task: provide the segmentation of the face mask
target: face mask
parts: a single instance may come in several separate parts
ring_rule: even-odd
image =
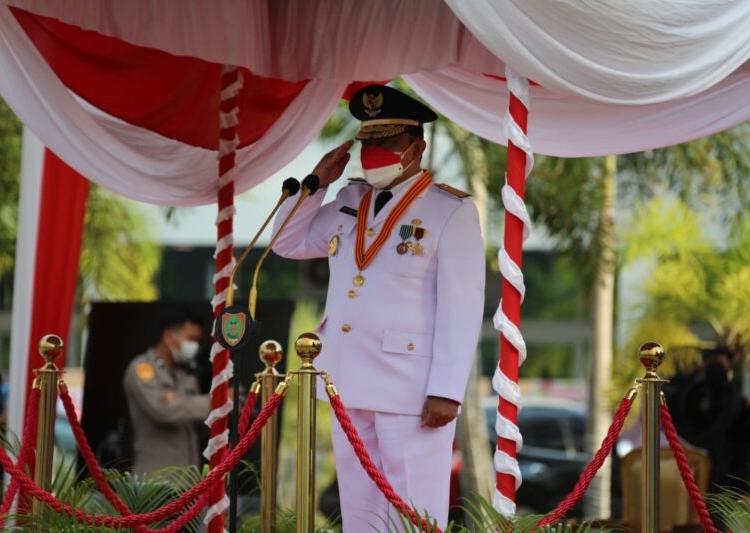
[[[176,364],[184,365],[188,365],[193,362],[199,350],[199,343],[196,341],[186,339],[181,341],[178,350],[172,350],[173,357]]]
[[[375,188],[382,188],[401,176],[406,168],[412,164],[416,159],[415,157],[405,168],[403,165],[403,154],[409,151],[414,146],[414,142],[402,152],[394,152],[378,146],[362,146],[360,156],[365,180]]]

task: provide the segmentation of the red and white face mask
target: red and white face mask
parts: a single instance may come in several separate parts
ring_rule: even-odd
[[[415,144],[416,140],[402,152],[393,152],[382,147],[373,145],[366,146],[362,146],[360,156],[362,166],[365,180],[375,188],[382,188],[401,176],[405,170],[409,166],[417,159],[415,157],[405,168],[403,165],[403,155],[409,151]]]

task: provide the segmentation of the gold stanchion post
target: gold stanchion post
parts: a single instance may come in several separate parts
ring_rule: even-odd
[[[642,488],[642,532],[647,533],[659,531],[659,512],[660,498],[659,494],[660,480],[660,421],[661,389],[662,383],[667,382],[657,375],[657,370],[663,361],[665,356],[664,348],[656,342],[649,342],[641,345],[639,352],[639,359],[646,369],[646,375],[638,381],[643,387],[642,410],[643,435],[642,440],[642,472],[641,476]]]
[[[262,533],[273,533],[276,529],[277,487],[277,479],[278,463],[277,459],[278,441],[278,425],[279,421],[278,412],[274,412],[262,429],[261,438],[261,525]],[[277,341],[269,340],[262,343],[259,349],[260,359],[266,364],[263,372],[256,374],[257,381],[253,386],[260,385],[262,405],[267,403],[276,388],[278,382],[283,376],[276,371],[275,365],[280,362],[283,356],[283,351],[281,346]]]
[[[51,489],[54,443],[54,425],[56,412],[57,390],[57,384],[60,371],[54,362],[63,352],[63,342],[61,338],[55,335],[46,335],[39,341],[39,352],[45,360],[45,364],[35,371],[35,379],[32,387],[40,389],[40,394],[38,418],[38,428],[36,446],[36,458],[34,476],[35,483],[40,487],[46,490]],[[35,499],[32,506],[33,515],[39,515],[47,508],[43,503]]]
[[[312,362],[320,353],[323,344],[315,333],[303,333],[298,338],[295,344],[296,353],[302,360],[302,368],[292,373],[298,375],[297,470],[296,501],[297,533],[313,533],[314,529],[315,501],[315,459],[316,407],[316,378],[319,373],[313,366]]]

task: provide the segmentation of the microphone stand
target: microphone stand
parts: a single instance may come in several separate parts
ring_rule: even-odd
[[[300,197],[279,228],[261,255],[258,261],[254,273],[249,298],[249,309],[251,318],[254,319],[255,315],[257,300],[257,281],[260,267],[278,238],[281,234],[305,198],[315,193],[319,187],[319,179],[316,175],[310,174],[303,181]]]
[[[230,446],[235,447],[239,441],[239,411],[238,407],[240,396],[240,378],[243,374],[243,365],[239,350],[251,336],[260,336],[260,324],[248,318],[243,308],[234,305],[234,280],[240,268],[260,236],[285,200],[299,192],[300,183],[294,178],[288,178],[283,183],[281,196],[276,205],[254,237],[245,249],[236,263],[230,275],[225,308],[218,316],[215,325],[215,334],[218,342],[225,348],[229,350],[234,367],[233,392],[233,401],[231,419]],[[229,497],[230,501],[229,520],[229,533],[237,533],[238,468],[236,465],[231,472]],[[236,335],[228,335],[224,328],[226,321],[240,330]]]
[[[252,332],[256,335],[260,335],[260,323],[255,320],[255,316],[257,300],[257,278],[262,264],[276,241],[304,199],[308,196],[315,193],[319,186],[319,178],[311,174],[302,181],[302,190],[297,201],[261,255],[256,265],[249,297],[249,320],[252,325]],[[230,533],[236,533],[237,497],[238,499],[237,467],[235,467],[230,478]],[[234,401],[232,412],[233,431],[230,440],[233,448],[239,440],[238,423],[238,402]],[[235,376],[234,383],[234,397],[239,399],[239,380]],[[237,357],[235,361],[235,368],[239,369],[241,358]],[[283,195],[277,206],[277,210],[284,199]],[[247,254],[247,249],[241,258],[245,258]],[[227,298],[229,302],[229,292]],[[232,286],[230,281],[230,289]]]

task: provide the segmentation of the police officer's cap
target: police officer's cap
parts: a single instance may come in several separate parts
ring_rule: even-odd
[[[403,133],[408,126],[420,126],[425,123],[435,121],[438,115],[421,102],[393,88],[382,85],[369,85],[357,91],[350,100],[349,107],[351,114],[361,121],[361,127],[355,138],[360,140],[390,137]]]

